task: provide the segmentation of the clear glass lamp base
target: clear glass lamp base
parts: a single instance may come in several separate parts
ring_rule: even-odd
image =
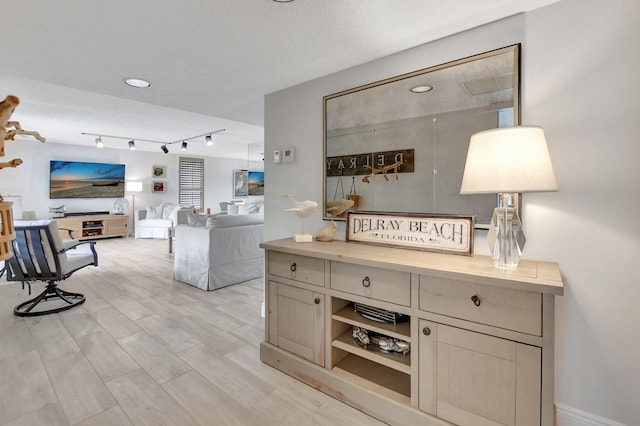
[[[508,205],[508,200],[509,194],[502,194],[502,205],[494,210],[489,230],[487,235],[487,239],[494,263],[496,269],[515,270],[519,263],[526,240],[520,219],[515,208]]]

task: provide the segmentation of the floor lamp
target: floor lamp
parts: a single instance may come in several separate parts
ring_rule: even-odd
[[[127,181],[125,186],[125,190],[132,193],[132,210],[133,222],[132,231],[131,235],[135,236],[135,192],[142,192],[143,187],[143,183],[140,181]]]

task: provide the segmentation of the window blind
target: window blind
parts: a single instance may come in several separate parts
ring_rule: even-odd
[[[199,158],[179,157],[179,204],[192,206],[199,210],[203,209],[204,201],[204,159]]]

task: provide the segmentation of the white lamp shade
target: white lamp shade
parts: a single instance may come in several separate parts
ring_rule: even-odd
[[[557,191],[558,189],[549,154],[543,129],[536,126],[518,126],[514,127],[494,129],[475,133],[471,137],[460,193],[465,194],[494,193],[511,193]]]
[[[127,181],[125,187],[126,191],[129,192],[141,192],[143,188],[143,183],[140,181]]]

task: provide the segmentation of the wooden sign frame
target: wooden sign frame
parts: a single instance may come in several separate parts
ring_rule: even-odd
[[[434,214],[404,213],[361,211],[347,211],[346,241],[401,248],[470,256],[473,254],[475,216]]]

